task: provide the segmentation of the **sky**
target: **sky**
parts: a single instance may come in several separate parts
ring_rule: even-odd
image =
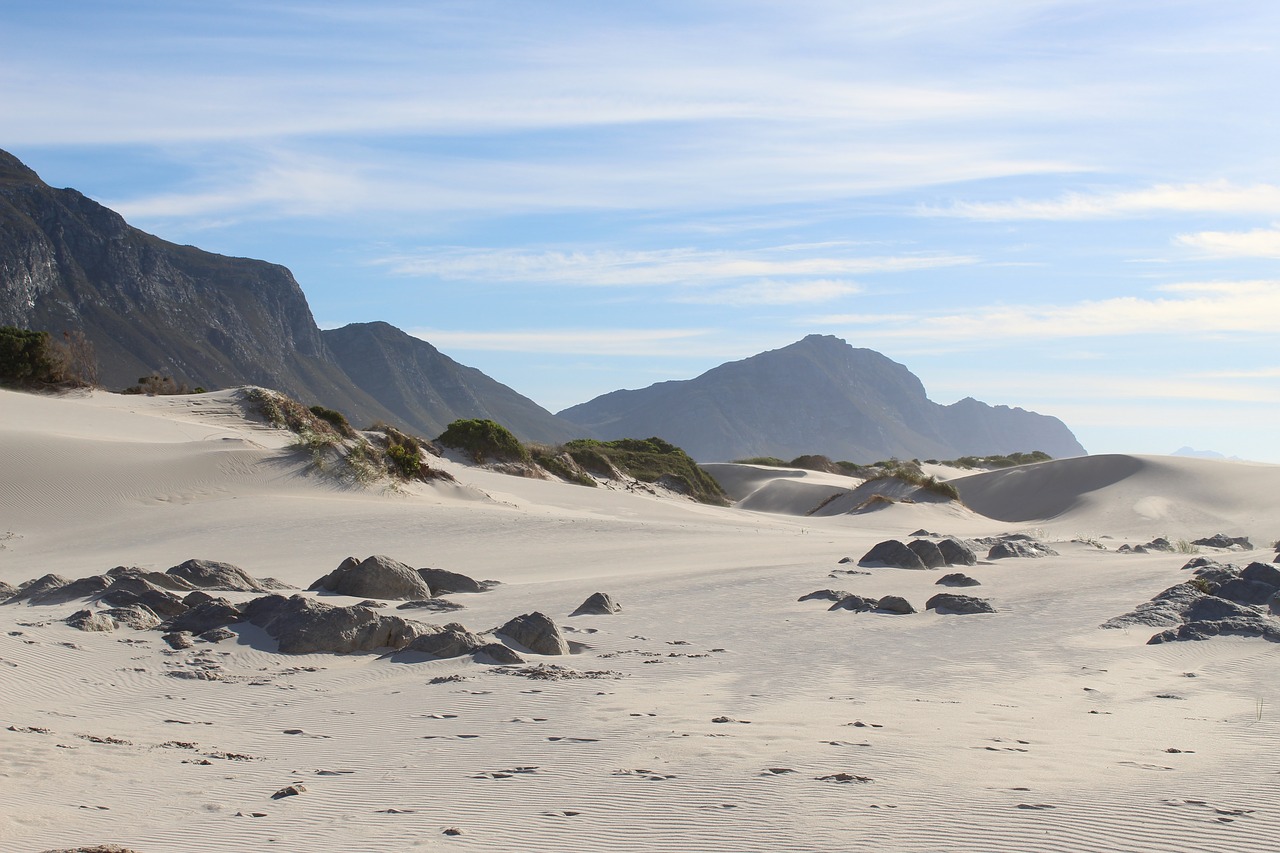
[[[968,396],[1061,417],[1090,452],[1169,453],[1183,446],[1280,464],[1280,5],[1269,0],[903,0],[788,0],[352,2],[118,0],[110,2],[0,0],[0,144],[55,186],[72,186],[161,238],[291,268],[322,328],[385,319],[556,411],[607,392],[681,378],[816,334],[832,334],[906,364],[942,404]]]

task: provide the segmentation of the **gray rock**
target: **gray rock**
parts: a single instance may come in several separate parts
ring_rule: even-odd
[[[1141,546],[1147,551],[1156,552],[1172,552],[1176,549],[1168,540],[1162,537],[1158,537]]]
[[[591,595],[569,615],[611,615],[621,612],[621,606],[610,597],[609,593],[597,592]]]
[[[480,660],[486,660],[491,663],[508,665],[524,663],[524,659],[512,649],[500,643],[494,642],[487,644],[476,650],[474,657]]]
[[[1205,640],[1216,636],[1229,635],[1249,637],[1261,637],[1271,642],[1280,642],[1280,625],[1266,617],[1246,617],[1211,621],[1200,621],[1188,623],[1155,635],[1149,639],[1148,644],[1159,644],[1167,642],[1193,640]]]
[[[835,602],[829,609],[829,611],[841,610],[846,610],[854,612],[869,612],[875,609],[878,603],[878,600],[858,595],[849,594]]]
[[[233,632],[224,627],[220,627],[204,632],[198,636],[200,639],[210,643],[216,643],[238,636]]]
[[[419,600],[432,598],[432,590],[416,570],[403,563],[382,555],[374,555],[361,562],[352,557],[347,558],[331,573],[319,579],[310,586],[309,590],[323,590],[353,597],[400,600]]]
[[[1182,570],[1188,570],[1221,565],[1217,561],[1205,556],[1196,556],[1182,566]]]
[[[938,545],[929,540],[921,539],[916,539],[906,545],[920,558],[926,568],[937,568],[945,566],[947,562]]]
[[[441,628],[431,630],[416,637],[400,651],[405,652],[418,652],[441,658],[450,658],[473,654],[488,646],[492,641],[486,640],[479,635],[469,631],[459,623],[450,623]]]
[[[66,624],[81,631],[92,632],[110,632],[115,630],[116,624],[114,620],[103,611],[96,611],[84,609],[75,612],[64,620]]]
[[[167,574],[185,581],[196,588],[224,591],[267,592],[268,589],[241,569],[228,563],[198,559],[190,559],[168,570]]]
[[[43,853],[140,853],[138,851],[114,844],[101,844],[97,845],[84,846],[76,848],[67,848],[55,849],[43,851]]]
[[[433,599],[419,600],[408,601],[398,605],[396,609],[401,610],[411,610],[416,609],[425,610],[429,610],[437,612],[449,612],[464,609],[462,605],[456,602],[442,598],[437,598]]]
[[[798,598],[797,601],[802,602],[812,600],[824,600],[836,602],[853,595],[847,591],[830,589],[820,589],[812,592]]]
[[[98,575],[75,580],[43,591],[35,594],[28,594],[27,599],[30,604],[37,605],[48,605],[65,603],[77,599],[86,599],[95,597],[108,588],[111,582],[106,576]]]
[[[71,583],[70,579],[51,573],[36,579],[27,581],[18,586],[16,593],[7,600],[5,604],[14,604],[30,600],[33,596],[37,597],[43,594]]]
[[[1280,587],[1280,569],[1262,562],[1252,562],[1242,571],[1241,576],[1245,580],[1265,583],[1273,586]]]
[[[194,645],[192,635],[188,632],[171,632],[163,635],[162,639],[174,650],[183,650],[191,648]]]
[[[163,620],[155,613],[145,606],[135,604],[130,606],[107,609],[100,612],[114,620],[117,627],[126,627],[136,630],[151,630],[161,625]]]
[[[1280,615],[1280,593],[1277,593],[1268,603],[1269,612],[1273,615]]]
[[[164,623],[164,629],[169,632],[188,632],[194,634],[200,634],[213,629],[244,621],[244,616],[241,609],[224,599],[219,598],[196,606]]]
[[[419,575],[435,594],[460,593],[480,593],[492,588],[497,583],[492,581],[478,581],[468,576],[458,573],[441,569],[427,568],[421,568],[417,570]]]
[[[1194,545],[1224,549],[1241,550],[1253,550],[1253,546],[1247,537],[1231,537],[1222,533],[1218,533],[1211,536],[1191,541]]]
[[[97,597],[99,601],[117,607],[136,605],[144,606],[164,619],[175,617],[188,609],[188,605],[171,592],[157,587],[144,579],[133,577],[115,579],[108,588]]]
[[[952,573],[943,576],[936,581],[935,585],[951,586],[956,587],[969,587],[981,585],[979,581],[963,573]]]
[[[358,603],[354,606],[364,607],[372,609],[381,609],[387,606],[385,602],[377,601],[370,599],[366,599]]]
[[[955,565],[974,565],[978,562],[976,553],[966,545],[953,538],[946,538],[938,542],[938,547],[948,566]]]
[[[906,545],[897,540],[887,540],[879,543],[872,548],[861,558],[858,565],[876,565],[912,569],[924,569],[925,565],[918,555]]]
[[[18,588],[12,585],[2,581],[0,581],[0,604],[18,593]]]
[[[119,566],[107,571],[106,576],[114,580],[121,580],[132,579],[141,580],[155,587],[174,592],[187,592],[194,588],[192,584],[180,577],[163,572],[145,570],[140,568]]]
[[[971,596],[949,593],[939,593],[930,598],[926,603],[926,609],[932,609],[941,614],[963,614],[996,613],[995,608],[986,600]]]
[[[1049,556],[1057,556],[1058,552],[1038,542],[1012,539],[998,543],[991,547],[987,555],[988,559],[1025,558],[1039,558]]]
[[[262,628],[279,642],[279,651],[286,654],[331,653],[347,653],[402,648],[428,629],[425,625],[357,606],[339,607],[298,595],[287,597],[274,594],[255,599],[247,604],[244,611],[244,620]]]
[[[1259,608],[1211,595],[1206,595],[1196,600],[1183,610],[1182,621],[1189,622],[1218,621],[1235,618],[1252,618],[1262,616],[1264,612]]]
[[[902,597],[893,595],[887,595],[878,600],[875,607],[878,611],[901,615],[913,614],[917,612],[913,606]]]
[[[559,628],[548,616],[539,612],[535,612],[515,617],[495,632],[504,636],[535,653],[547,655],[566,655],[570,653],[570,649]]]
[[[221,599],[203,591],[198,590],[188,593],[182,600],[183,604],[189,608],[197,606],[201,604]]]
[[[1242,604],[1265,605],[1280,589],[1277,585],[1240,577],[1224,583],[1215,590],[1214,594],[1222,598]]]

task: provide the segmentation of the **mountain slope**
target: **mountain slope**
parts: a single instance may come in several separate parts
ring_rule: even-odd
[[[560,412],[558,416],[593,430],[605,438],[656,435],[678,445],[702,462],[766,455],[788,458],[807,453],[821,453],[837,459],[866,462],[887,458],[944,458],[1041,449],[1053,456],[1079,456],[1084,450],[1060,420],[1019,409],[993,407],[969,398],[947,407],[929,401],[922,384],[907,368],[869,349],[856,349],[836,337],[812,335],[790,346],[717,367],[694,379],[660,383],[644,389],[616,391]]]
[[[579,437],[583,431],[555,419],[550,413],[499,383],[438,353],[434,348],[381,323],[376,345],[360,345],[356,332],[321,333],[298,284],[286,267],[257,260],[227,257],[168,242],[129,226],[121,216],[73,190],[52,188],[10,154],[0,151],[0,324],[53,332],[83,330],[95,347],[104,386],[121,389],[154,370],[191,386],[214,388],[251,384],[273,387],[310,404],[319,403],[342,411],[358,425],[381,420],[433,438],[453,418],[495,416],[521,438],[551,441]],[[375,359],[377,367],[361,364],[361,353]],[[337,359],[330,341],[343,352]]]

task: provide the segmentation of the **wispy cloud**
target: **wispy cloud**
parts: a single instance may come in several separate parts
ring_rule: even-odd
[[[1099,192],[1070,192],[1053,199],[1017,199],[993,202],[956,202],[948,206],[921,206],[917,211],[924,216],[945,216],[994,221],[1013,220],[1086,220],[1143,216],[1161,213],[1209,213],[1261,215],[1280,215],[1280,184],[1234,185],[1225,181],[1195,184],[1163,184],[1143,189]]]
[[[1180,235],[1175,239],[1178,244],[1189,247],[1212,257],[1241,257],[1280,258],[1280,224],[1269,229],[1255,229],[1243,232],[1208,231]]]
[[[908,340],[932,344],[984,342],[994,344],[1018,341],[1162,334],[1195,335],[1231,333],[1274,333],[1275,318],[1280,316],[1280,281],[1206,282],[1162,286],[1161,290],[1175,295],[1165,298],[1129,296],[1059,305],[994,305],[953,312],[918,316],[857,314],[839,314],[805,318],[804,324],[858,327],[859,339]]]
[[[416,328],[407,330],[410,334],[445,350],[491,351],[569,355],[676,357],[695,355],[717,354],[723,351],[711,338],[715,330],[705,329],[606,329],[588,330],[576,329],[528,331],[520,330],[494,331],[475,331]]]

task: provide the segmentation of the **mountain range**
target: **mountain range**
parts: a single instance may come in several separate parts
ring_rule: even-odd
[[[74,190],[52,188],[14,156],[0,150],[0,325],[84,333],[95,347],[103,385],[122,388],[155,371],[191,386],[212,388],[251,384],[273,387],[303,401],[340,409],[357,425],[383,421],[432,438],[457,418],[492,418],[525,440],[555,443],[578,437],[618,438],[658,436],[679,445],[700,461],[816,453],[853,461],[991,454],[1040,449],[1059,457],[1085,453],[1070,431],[1055,418],[966,399],[947,407],[929,401],[921,383],[908,369],[873,351],[853,348],[838,338],[815,335],[784,348],[720,366],[692,379],[609,393],[555,415],[506,386],[385,322],[362,323],[321,331],[297,282],[286,267],[258,260],[229,257],[171,243],[130,226],[121,216]]]

